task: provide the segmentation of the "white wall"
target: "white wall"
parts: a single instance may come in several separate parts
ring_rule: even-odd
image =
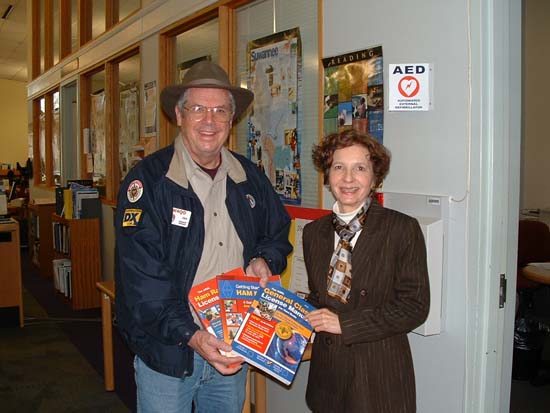
[[[323,58],[377,45],[383,46],[385,93],[387,98],[388,63],[430,63],[433,67],[433,83],[434,89],[433,110],[420,113],[388,112],[386,107],[384,122],[384,143],[393,154],[390,173],[384,185],[384,191],[436,195],[446,195],[461,202],[451,202],[449,209],[448,250],[452,252],[447,258],[443,292],[443,331],[439,336],[426,337],[410,334],[417,380],[418,412],[458,412],[463,410],[465,372],[466,298],[465,282],[466,266],[466,197],[468,162],[468,121],[467,117],[468,63],[468,49],[467,2],[460,0],[423,0],[408,2],[396,0],[376,1],[348,0],[344,9],[338,0],[324,0],[323,45]]]
[[[550,83],[542,80],[547,77],[547,69],[550,64],[550,54],[546,52],[550,38],[550,3],[546,0],[529,0],[524,2],[524,74],[524,99],[523,120],[524,136],[522,156],[523,165],[522,176],[522,192],[521,207],[526,208],[541,208],[550,209],[550,164],[549,160],[550,150],[550,134],[548,130],[548,106],[546,99],[550,92]]]
[[[25,96],[26,91],[25,87],[25,83],[11,80],[0,79],[0,93],[3,98],[0,102],[0,123],[2,126],[2,132],[0,135],[0,163],[4,163],[11,164],[11,168],[15,168],[18,161],[23,167],[28,157],[28,135],[27,130],[28,126],[27,111]]]
[[[449,197],[446,250],[450,252],[446,258],[442,298],[443,302],[442,331],[440,335],[425,337],[409,334],[414,359],[417,384],[417,403],[419,412],[463,412],[464,407],[466,372],[467,297],[466,283],[468,156],[469,147],[468,98],[468,45],[467,2],[462,0],[422,0],[414,2],[395,0],[379,1],[347,0],[344,8],[342,2],[337,0],[323,0],[323,33],[321,57],[333,56],[378,45],[383,47],[386,103],[387,102],[388,63],[430,63],[433,67],[433,111],[418,113],[388,112],[386,104],[384,123],[384,143],[393,154],[390,173],[384,184],[384,191],[414,194],[441,195]],[[308,412],[304,399],[309,363],[304,363],[289,392],[279,385],[268,385],[268,412],[282,411],[281,406],[292,407],[292,412]],[[328,209],[332,207],[333,199],[325,189],[323,207]]]

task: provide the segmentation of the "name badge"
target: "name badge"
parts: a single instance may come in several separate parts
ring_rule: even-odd
[[[172,217],[172,222],[171,220],[172,225],[174,225],[186,228],[188,227],[191,215],[191,212],[186,210],[177,208],[173,208]]]

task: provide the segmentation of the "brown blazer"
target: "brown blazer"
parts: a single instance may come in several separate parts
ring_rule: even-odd
[[[416,400],[414,371],[407,334],[423,322],[427,316],[430,303],[425,244],[419,224],[416,220],[399,212],[384,208],[374,200],[370,207],[366,222],[352,253],[352,287],[350,299],[345,305],[326,295],[327,275],[330,259],[334,249],[334,232],[329,214],[305,226],[303,233],[304,254],[311,292],[310,301],[319,308],[327,307],[338,314],[342,331],[341,335],[318,333],[314,341],[306,397],[309,407],[315,412],[370,412],[374,413],[393,412],[416,412]]]

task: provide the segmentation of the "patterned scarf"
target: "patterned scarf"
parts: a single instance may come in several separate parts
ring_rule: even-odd
[[[351,259],[352,255],[352,249],[351,242],[357,232],[363,228],[367,217],[367,212],[371,203],[371,199],[369,196],[363,206],[351,221],[347,224],[343,221],[333,212],[332,217],[332,223],[335,231],[340,238],[331,259],[328,273],[327,286],[327,294],[345,304],[351,291],[352,269]]]

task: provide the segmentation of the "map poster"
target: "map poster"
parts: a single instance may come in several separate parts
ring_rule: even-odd
[[[324,75],[324,135],[352,128],[361,132],[368,133],[375,137],[379,142],[383,143],[384,98],[383,77],[383,63],[382,46],[372,48],[323,59]]]
[[[299,98],[301,59],[301,45],[299,29],[295,28],[249,42],[247,51],[249,72],[248,87],[255,95],[253,106],[248,123],[247,155],[267,176],[284,204],[301,205],[301,178],[300,159],[301,137],[299,122]]]

